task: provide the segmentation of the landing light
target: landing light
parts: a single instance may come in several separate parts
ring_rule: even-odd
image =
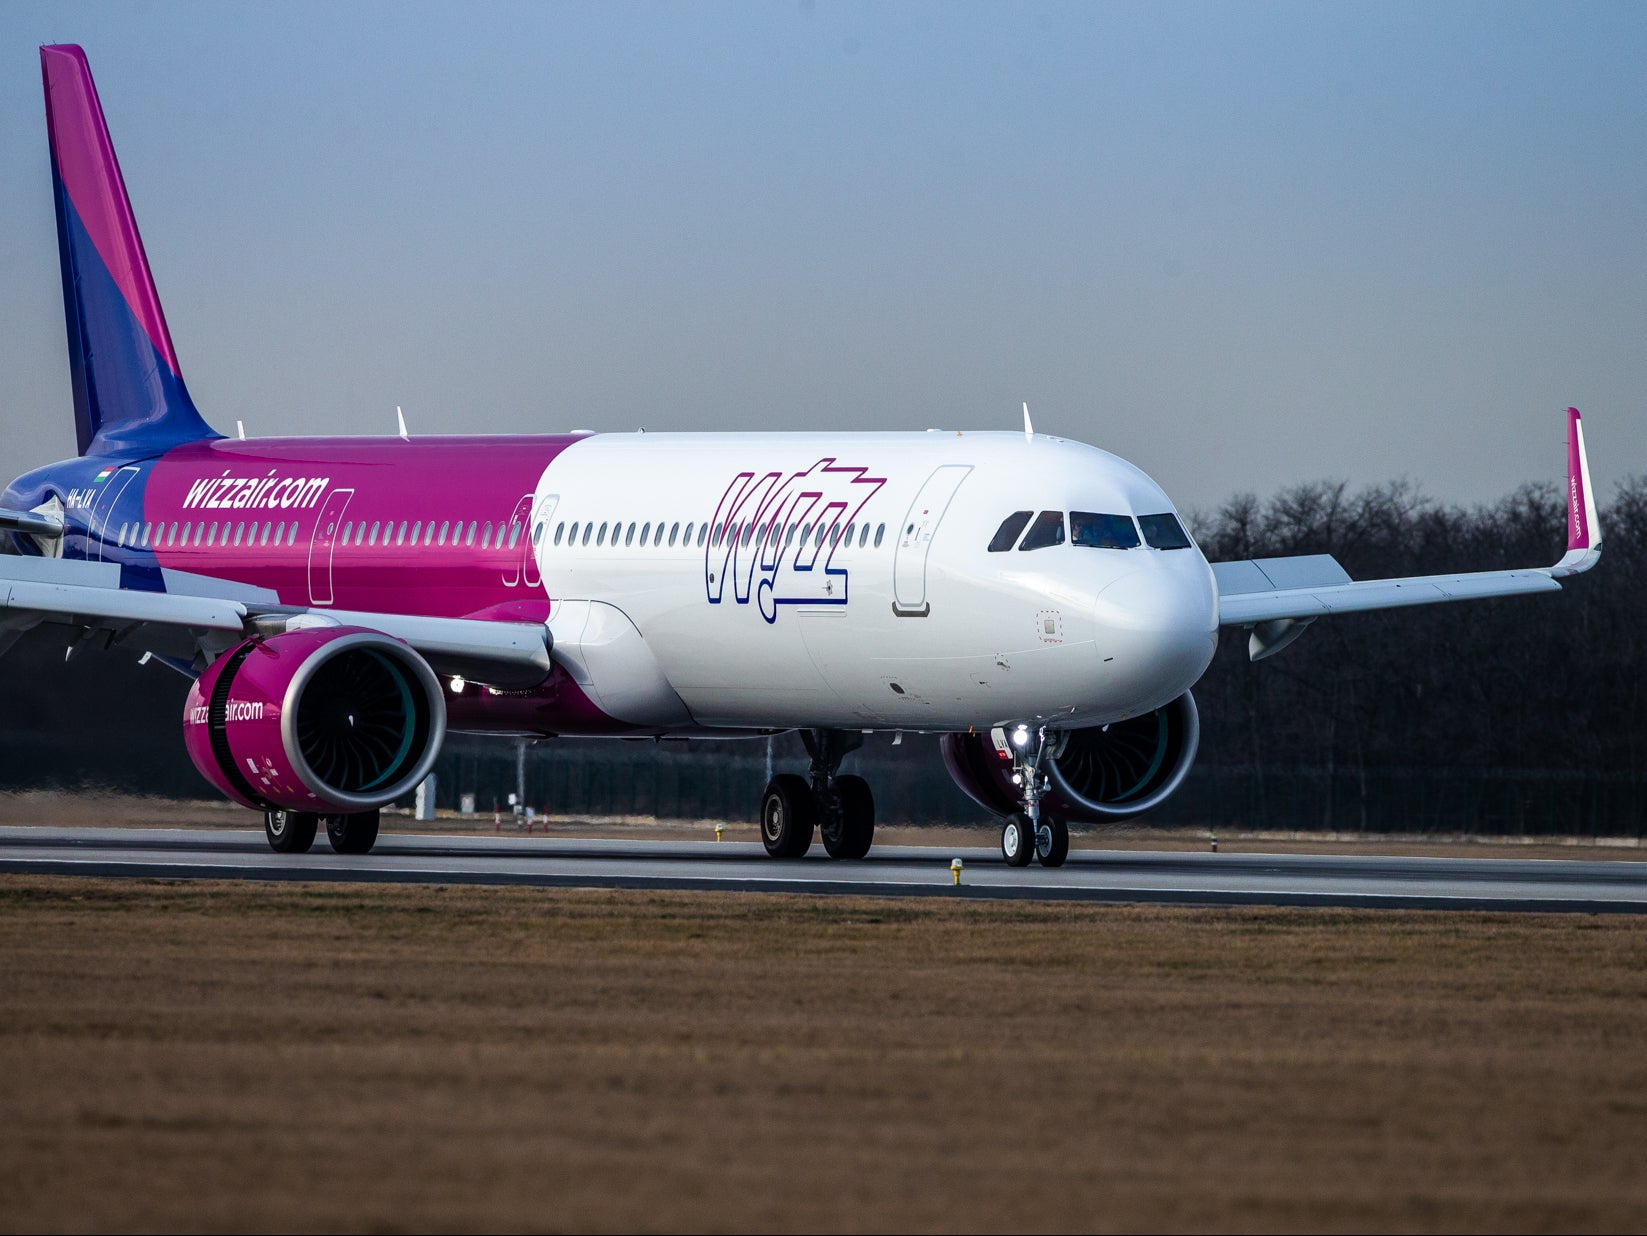
[[[1029,740],[1029,733],[1027,725],[1019,724],[1013,732],[1012,737],[1013,744],[1021,748],[1026,747]]]
[[[461,695],[466,684],[465,679],[461,676],[453,676],[450,681],[450,689],[454,695]]]

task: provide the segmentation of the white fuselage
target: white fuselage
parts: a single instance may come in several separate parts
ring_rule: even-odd
[[[552,604],[554,653],[609,715],[638,725],[952,730],[1025,722],[1098,725],[1159,707],[1188,689],[1203,674],[1217,644],[1217,599],[1212,573],[1199,548],[1101,548],[1069,542],[991,553],[990,541],[1013,512],[1093,512],[1131,517],[1176,513],[1163,491],[1139,469],[1101,450],[1057,438],[1015,433],[932,431],[924,433],[796,434],[648,434],[592,436],[564,451],[543,473],[536,495],[539,567]]]

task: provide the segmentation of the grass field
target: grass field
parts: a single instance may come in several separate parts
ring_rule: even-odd
[[[1647,1225],[1647,919],[1614,917],[1112,907],[504,889],[131,882],[0,876],[0,1229],[546,1229],[1641,1229]]]

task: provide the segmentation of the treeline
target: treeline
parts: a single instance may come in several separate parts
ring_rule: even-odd
[[[1323,618],[1274,658],[1250,664],[1243,631],[1227,630],[1212,666],[1196,691],[1202,719],[1201,759],[1179,795],[1142,823],[1221,828],[1259,827],[1389,831],[1562,832],[1641,835],[1647,823],[1647,736],[1640,719],[1647,655],[1638,615],[1647,610],[1647,478],[1624,483],[1600,514],[1606,547],[1600,567],[1551,595]],[[1488,507],[1442,506],[1401,483],[1364,488],[1318,482],[1262,500],[1245,494],[1190,520],[1212,561],[1329,552],[1357,579],[1527,566],[1555,561],[1564,550],[1565,506],[1558,487],[1532,484]],[[189,796],[211,794],[183,752],[180,718],[187,682],[164,668],[138,666],[133,652],[81,650],[65,663],[63,636],[34,631],[0,662],[0,789],[97,784],[134,792]],[[767,744],[590,741],[547,741],[527,749],[527,801],[545,811],[750,819],[767,772]],[[899,747],[879,736],[850,760],[874,784],[881,819],[935,822],[984,818],[947,780],[932,737],[909,735]],[[516,787],[516,754],[510,741],[454,738],[436,768],[443,807],[471,792],[484,813]],[[780,769],[805,766],[800,742],[786,735],[773,742],[770,759]]]
[[[1229,631],[1196,695],[1203,715],[1202,760],[1188,801],[1212,820],[1267,822],[1288,827],[1624,832],[1640,835],[1647,759],[1641,713],[1646,655],[1639,617],[1646,602],[1647,478],[1625,482],[1600,513],[1605,553],[1596,571],[1565,581],[1562,593],[1322,618],[1277,656],[1252,665],[1240,632]],[[1554,562],[1565,549],[1565,495],[1554,485],[1527,485],[1496,504],[1467,509],[1437,503],[1398,482],[1354,491],[1342,484],[1301,485],[1264,502],[1245,494],[1193,520],[1202,547],[1213,560],[1330,552],[1357,579],[1519,567]]]

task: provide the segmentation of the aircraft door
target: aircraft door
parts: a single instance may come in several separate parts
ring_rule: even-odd
[[[559,500],[558,495],[544,495],[532,515],[526,559],[527,582],[530,587],[540,587],[543,581],[540,571],[541,557],[550,545],[552,521]]]
[[[139,468],[134,466],[120,468],[108,481],[95,503],[88,525],[87,559],[113,561],[113,556],[104,554],[104,548],[111,538],[109,526],[116,514],[120,499],[126,488],[138,476]],[[116,528],[114,536],[119,536]]]
[[[513,554],[513,559],[501,578],[505,587],[517,587],[524,581],[527,586],[535,588],[541,581],[536,567],[532,513],[534,494],[525,494],[518,502],[508,522],[509,545]]]
[[[334,489],[329,494],[317,520],[311,543],[308,566],[310,604],[319,606],[334,604],[333,577],[333,554],[344,512],[355,491],[351,489]]]
[[[900,528],[894,561],[894,611],[898,616],[926,617],[931,611],[926,596],[926,566],[932,538],[957,489],[971,469],[971,465],[944,465],[937,468],[924,483],[912,504]]]

